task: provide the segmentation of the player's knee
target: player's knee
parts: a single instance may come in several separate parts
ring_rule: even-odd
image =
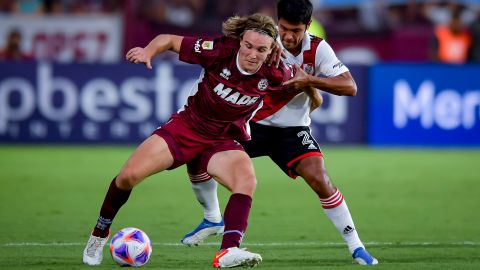
[[[243,189],[243,193],[247,194],[248,195],[253,196],[254,193],[256,189],[257,183],[257,181],[255,177],[254,177],[250,179],[246,179],[248,180],[244,182]]]
[[[256,189],[257,184],[257,180],[254,174],[253,174],[246,176],[246,181],[245,181],[248,187],[254,190]]]
[[[316,172],[311,174],[309,178],[311,179],[311,181],[321,184],[326,184],[330,183],[330,180],[326,172],[327,171],[319,170]]]
[[[309,179],[309,184],[312,188],[321,198],[325,198],[330,196],[333,195],[336,190],[336,189],[331,182],[327,174],[324,174],[320,175],[316,175],[316,176]]]
[[[254,174],[252,172],[252,174],[240,176],[236,178],[234,187],[232,188],[232,192],[235,193],[239,193],[246,194],[252,197],[256,189],[257,184],[257,180]]]
[[[117,177],[117,185],[121,188],[127,189],[131,189],[137,185],[143,178],[140,175],[136,170],[127,168],[124,168]]]

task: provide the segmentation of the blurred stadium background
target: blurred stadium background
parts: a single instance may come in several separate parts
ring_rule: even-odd
[[[275,0],[254,1],[240,0],[0,0],[0,185],[0,269],[82,269],[80,255],[109,181],[135,146],[182,105],[200,69],[179,62],[173,54],[156,59],[153,70],[124,62],[124,52],[135,46],[145,46],[156,34],[219,35],[222,21],[233,14],[266,13],[275,17]],[[480,265],[479,208],[480,174],[477,169],[480,161],[480,1],[390,0],[313,0],[316,25],[312,31],[324,36],[340,58],[350,69],[358,85],[358,95],[353,98],[324,95],[325,104],[312,114],[312,132],[325,150],[330,175],[346,196],[362,237],[372,248],[372,252],[390,269],[476,269]],[[259,186],[245,243],[265,254],[263,268],[278,269],[349,269],[353,267],[332,225],[327,222],[316,199],[304,184],[291,181],[268,159],[257,159],[255,163],[259,180]],[[194,200],[183,168],[155,177],[138,188],[127,207],[121,211],[113,230],[132,225],[144,229],[155,244],[151,263],[145,267],[195,269],[208,268],[217,238],[205,246],[187,250],[175,243],[201,219],[201,211]],[[451,30],[454,17],[471,41],[469,46],[453,47],[439,56],[435,29],[446,25]],[[102,268],[114,267],[109,259]],[[227,194],[221,190],[222,203]]]

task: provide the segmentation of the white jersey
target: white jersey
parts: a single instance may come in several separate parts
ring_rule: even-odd
[[[311,122],[310,115],[310,107],[311,101],[307,94],[302,91],[291,92],[285,91],[269,95],[265,98],[263,106],[255,115],[252,121],[264,125],[279,127],[309,126]],[[284,49],[287,58],[283,61],[292,65],[296,64],[302,67],[306,73],[320,77],[334,77],[348,71],[348,68],[339,61],[330,45],[324,40],[312,35],[307,32],[302,42],[302,47],[301,52],[296,57]]]

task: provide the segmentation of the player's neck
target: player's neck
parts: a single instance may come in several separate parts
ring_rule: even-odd
[[[295,47],[297,48],[291,49],[287,49],[287,51],[291,54],[296,57],[297,56],[301,53],[301,51],[302,47],[300,46]]]

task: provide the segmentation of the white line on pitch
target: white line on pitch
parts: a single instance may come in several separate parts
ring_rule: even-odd
[[[480,246],[480,242],[465,241],[461,242],[366,242],[365,245],[373,247],[392,246],[392,247],[399,246],[440,246],[444,245],[457,246]],[[344,246],[346,243],[326,242],[285,242],[263,243],[250,243],[246,242],[242,244],[246,246],[304,246],[329,247]],[[0,245],[3,247],[14,247],[37,246],[82,246],[86,243],[76,242],[52,242],[48,243],[36,242],[19,242],[17,243],[14,242],[10,243],[5,243]],[[155,242],[151,244],[154,246],[182,246],[182,243],[157,243]],[[210,242],[208,243],[203,243],[200,245],[213,246],[217,246],[221,244],[218,242]]]

